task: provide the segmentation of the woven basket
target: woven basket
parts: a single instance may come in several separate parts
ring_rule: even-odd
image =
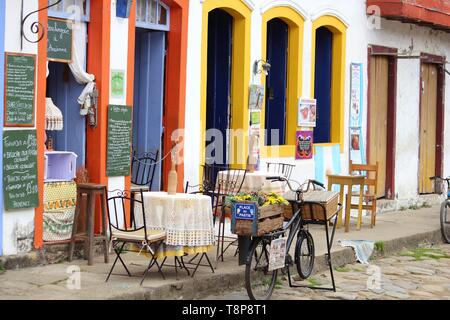
[[[330,191],[311,191],[304,194],[303,197],[304,204],[303,205],[301,214],[303,219],[308,220],[323,221],[327,221],[335,215],[338,206],[339,200],[339,193]]]
[[[247,220],[235,219],[233,214],[234,223],[232,223],[232,233],[242,236],[261,236],[265,234],[282,228],[283,224],[284,218],[283,214],[285,205],[269,205],[267,206],[257,206],[257,223],[253,220]],[[247,203],[251,204],[254,202],[244,202],[239,203]],[[233,208],[234,211],[234,205]]]

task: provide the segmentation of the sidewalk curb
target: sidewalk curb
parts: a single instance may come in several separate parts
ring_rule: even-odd
[[[125,295],[109,298],[112,300],[121,300],[125,299],[140,300],[198,299],[213,294],[218,294],[224,291],[236,289],[244,287],[244,266],[236,266],[235,269],[224,274],[205,274],[199,275],[194,278],[183,279],[176,284],[168,284],[164,286],[156,288],[140,288],[138,292],[131,292]],[[374,257],[378,258],[396,253],[405,249],[417,247],[420,244],[426,242],[432,244],[442,243],[440,229],[437,230],[400,238],[384,241],[384,253],[375,253]],[[352,248],[343,248],[331,254],[334,268],[357,262]],[[325,255],[316,256],[315,272],[320,272],[328,270]]]

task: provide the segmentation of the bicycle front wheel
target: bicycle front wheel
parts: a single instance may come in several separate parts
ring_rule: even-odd
[[[446,243],[450,243],[450,202],[448,201],[447,201],[442,204],[441,209],[440,216],[441,230],[443,238]]]
[[[315,257],[315,252],[314,243],[313,239],[311,235],[308,231],[300,231],[298,235],[295,250],[295,261],[298,273],[301,279],[307,279],[311,274],[313,270]]]
[[[251,300],[269,300],[272,294],[276,283],[278,270],[269,271],[269,256],[271,239],[258,238],[253,240],[253,242],[247,258],[245,273],[245,284],[248,295]]]

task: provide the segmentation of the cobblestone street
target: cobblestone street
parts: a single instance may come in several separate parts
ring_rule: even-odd
[[[398,254],[373,260],[370,265],[356,264],[347,265],[343,267],[336,268],[334,272],[337,292],[328,291],[305,288],[289,288],[286,276],[280,276],[272,297],[273,300],[315,300],[328,299],[355,300],[403,300],[407,299],[422,300],[441,299],[450,301],[450,245],[425,246],[409,251],[403,250]],[[330,286],[330,277],[328,272],[314,275],[304,282],[295,282],[299,284],[313,286]],[[204,299],[228,299],[233,300],[248,299],[245,289],[214,296],[209,296]]]

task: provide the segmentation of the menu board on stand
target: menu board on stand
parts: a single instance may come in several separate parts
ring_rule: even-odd
[[[34,127],[35,100],[35,83],[36,61],[36,56],[27,54],[5,53],[5,69],[4,120],[4,127]]]
[[[3,133],[3,181],[4,203],[6,210],[25,208],[36,208],[39,204],[37,177],[37,153],[36,130],[8,130]]]
[[[107,176],[126,176],[130,175],[131,163],[131,150],[132,128],[132,108],[128,106],[114,105],[110,105],[108,108],[108,122],[107,155]]]

